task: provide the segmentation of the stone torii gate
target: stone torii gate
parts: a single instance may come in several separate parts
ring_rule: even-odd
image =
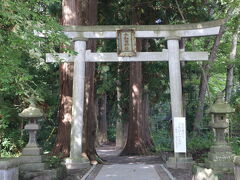
[[[218,20],[214,21],[194,24],[174,25],[144,25],[96,26],[70,26],[64,27],[64,33],[74,41],[74,49],[78,54],[74,56],[62,53],[56,54],[47,54],[46,56],[47,62],[55,62],[59,61],[66,62],[74,62],[73,93],[73,103],[72,112],[73,118],[71,128],[71,142],[70,157],[66,162],[68,168],[79,168],[84,161],[81,157],[82,149],[83,112],[84,98],[84,86],[85,66],[85,62],[123,62],[146,61],[168,61],[169,67],[171,102],[172,116],[173,120],[179,117],[183,117],[182,86],[180,61],[191,61],[208,60],[208,52],[186,52],[179,48],[179,40],[182,38],[216,35],[219,33],[220,27],[224,22],[223,20]],[[86,41],[89,39],[114,39],[119,37],[117,32],[119,29],[124,30],[134,29],[135,37],[138,38],[165,38],[167,41],[167,49],[165,49],[161,52],[134,52],[133,56],[122,57],[117,53],[93,53],[89,50],[86,50]],[[177,142],[174,142],[174,149],[175,155],[169,164],[170,167],[177,168],[185,163],[184,157],[180,157],[180,153],[186,153],[186,150],[176,150]],[[190,158],[185,158],[187,163]],[[187,133],[185,129],[183,133]]]

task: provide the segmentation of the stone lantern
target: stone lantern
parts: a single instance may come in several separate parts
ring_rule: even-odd
[[[228,144],[225,139],[225,134],[224,132],[226,128],[228,128],[227,118],[227,114],[235,112],[234,111],[233,107],[232,109],[229,104],[223,101],[223,97],[220,93],[217,98],[217,101],[209,108],[208,112],[212,114],[213,114],[214,120],[210,125],[215,131],[215,143],[210,149],[210,151],[208,155],[208,160],[206,161],[206,165],[214,170],[218,172],[228,172],[233,171],[233,167],[234,167],[233,161],[232,161],[234,156],[232,152],[231,148]]]
[[[29,107],[23,110],[19,115],[21,117],[28,120],[28,124],[26,124],[24,129],[27,131],[28,131],[29,136],[29,140],[28,143],[24,149],[23,148],[21,159],[21,163],[23,163],[23,164],[20,168],[20,170],[29,170],[29,171],[38,169],[38,170],[46,168],[44,163],[42,163],[42,158],[41,153],[42,155],[42,150],[39,146],[37,142],[36,137],[37,132],[40,128],[38,124],[37,125],[37,120],[41,118],[43,115],[43,114],[39,108],[37,108],[33,100],[31,98]]]

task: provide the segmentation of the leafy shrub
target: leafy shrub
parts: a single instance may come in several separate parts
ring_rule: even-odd
[[[199,162],[203,162],[205,160],[203,159],[207,157],[207,152],[208,152],[210,148],[213,143],[214,138],[213,137],[213,133],[209,132],[207,132],[200,135],[195,133],[190,133],[187,138],[187,148],[188,152],[189,152],[193,155],[193,159]]]
[[[156,152],[163,151],[168,151],[172,150],[171,146],[172,142],[172,137],[169,131],[161,129],[161,131],[159,128],[159,130],[152,132],[152,137],[155,145],[156,151]]]
[[[240,137],[234,137],[230,138],[230,143],[232,147],[233,153],[237,155],[240,155]]]
[[[61,162],[61,161],[60,157],[54,156],[47,156],[45,160],[45,161],[49,166],[49,168],[58,168],[60,166]]]

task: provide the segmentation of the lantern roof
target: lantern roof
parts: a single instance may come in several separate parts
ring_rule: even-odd
[[[29,107],[25,109],[20,113],[19,114],[20,117],[27,118],[33,118],[42,117],[43,115],[43,114],[39,108],[37,108],[33,99],[28,100],[30,101],[30,103]]]
[[[208,110],[209,113],[217,114],[218,113],[232,113],[236,111],[228,104],[230,103],[228,103],[223,100],[223,96],[222,93],[220,93],[217,95],[217,99],[216,101]]]

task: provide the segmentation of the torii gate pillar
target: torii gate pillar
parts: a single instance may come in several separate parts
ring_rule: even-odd
[[[182,89],[181,68],[180,60],[180,56],[179,41],[182,37],[167,37],[168,55],[169,72],[170,86],[171,107],[172,120],[173,134],[174,132],[174,128],[175,118],[184,117],[183,114],[183,110]],[[166,162],[167,166],[168,167],[176,169],[177,168],[185,169],[190,167],[194,164],[193,163],[192,157],[186,157],[186,153],[176,153],[174,150],[175,154],[174,157],[169,157],[168,161]],[[178,142],[175,142],[175,136],[174,139],[174,149],[176,149],[175,144]],[[182,134],[186,134],[186,125],[185,124],[184,133]]]
[[[78,53],[74,58],[74,65],[73,86],[73,95],[72,114],[73,120],[71,126],[71,128],[70,157],[65,160],[66,165],[68,169],[76,169],[84,167],[87,165],[89,165],[89,161],[81,156],[82,152],[82,147],[83,125],[84,119],[83,121],[84,105],[84,95],[85,67],[85,63],[86,43],[87,39],[83,38],[77,38],[79,39],[74,39],[74,50]]]
[[[168,54],[169,71],[170,85],[171,105],[172,117],[183,117],[183,111],[182,92],[181,71],[180,63],[180,59],[179,40],[182,38],[178,37],[169,37],[167,38]]]

